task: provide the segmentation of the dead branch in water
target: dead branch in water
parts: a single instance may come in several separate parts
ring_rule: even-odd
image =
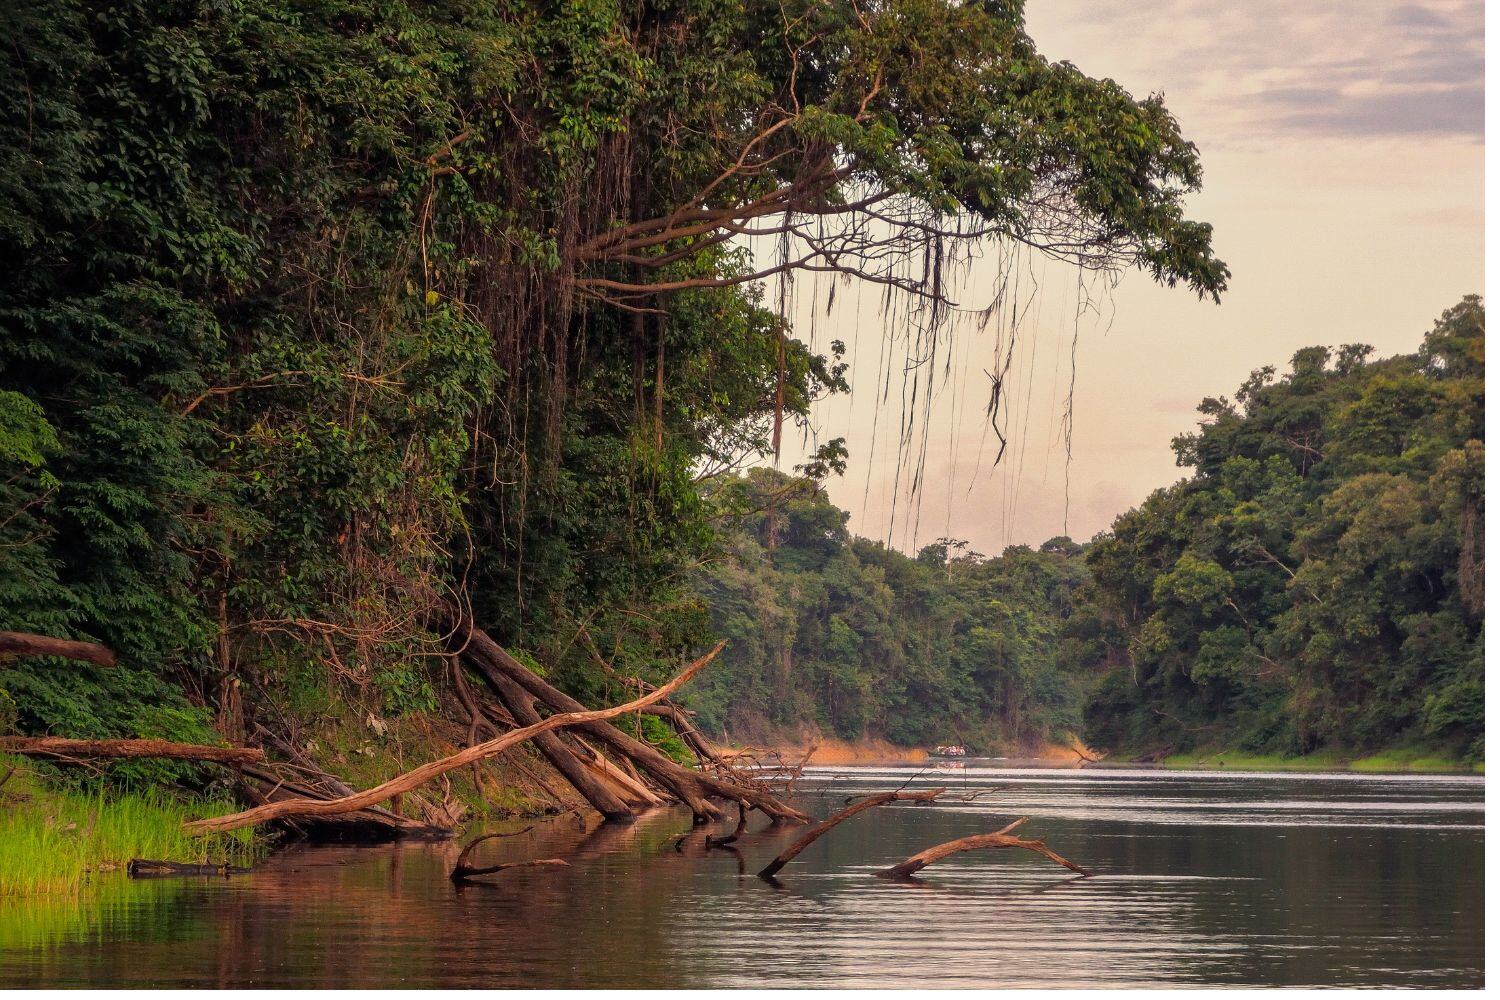
[[[48,656],[92,663],[99,666],[112,667],[117,664],[116,654],[105,646],[90,642],[64,639],[23,632],[0,631],[0,656]]]
[[[865,810],[895,801],[933,801],[945,792],[944,787],[918,792],[890,791],[877,794],[858,801],[809,830],[758,873],[759,877],[770,880],[787,864],[817,839],[844,821]]]
[[[737,826],[730,834],[722,836],[709,835],[705,837],[705,846],[709,848],[726,848],[735,843],[746,830],[748,813],[745,806],[743,802],[737,804],[739,810]]]
[[[696,661],[674,679],[634,701],[606,709],[562,713],[468,748],[453,755],[430,762],[363,792],[326,801],[294,800],[266,804],[234,814],[186,823],[183,830],[191,834],[222,832],[290,816],[319,816],[334,815],[379,804],[453,770],[496,755],[541,733],[569,726],[602,722],[663,699],[683,685],[717,656],[725,644],[721,641],[714,649]]]
[[[154,739],[74,739],[59,737],[0,737],[0,752],[66,761],[108,758],[158,758],[218,763],[229,765],[254,764],[265,760],[264,752],[258,748],[226,747],[178,743]]]
[[[522,866],[567,866],[566,862],[559,859],[543,859],[509,863],[476,868],[467,864],[469,856],[478,845],[489,840],[516,837],[531,831],[534,827],[528,826],[519,831],[491,833],[474,838],[461,851],[450,874],[450,878],[455,884],[476,877]]]
[[[1086,877],[1091,876],[1092,872],[1064,858],[1047,848],[1042,840],[1023,840],[1010,834],[1028,819],[1024,817],[1013,822],[997,832],[966,837],[932,847],[887,870],[877,873],[885,877],[898,878],[908,877],[928,866],[951,855],[978,849],[991,848],[1017,848],[1031,851]]]
[[[559,858],[548,858],[506,863],[475,869],[455,869],[449,877],[456,883],[466,882],[475,877],[523,867],[570,867],[569,863]]]

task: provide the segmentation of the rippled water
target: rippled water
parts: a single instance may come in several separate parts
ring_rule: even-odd
[[[682,810],[664,810],[629,825],[582,829],[569,817],[479,849],[483,863],[560,855],[572,867],[502,872],[488,885],[457,889],[445,878],[458,846],[302,847],[280,853],[253,874],[229,879],[105,884],[85,907],[0,901],[0,986],[95,985],[238,986],[996,986],[1309,985],[1481,986],[1483,979],[1483,779],[1333,774],[1257,775],[1147,771],[1009,769],[972,764],[960,771],[919,774],[910,768],[809,769],[805,807],[822,816],[852,797],[905,784],[984,793],[951,804],[890,806],[861,814],[804,852],[772,887],[753,874],[799,831],[750,829],[736,852],[704,850],[701,829],[674,848],[689,822]],[[951,857],[903,884],[870,874],[938,842],[996,829],[1019,816],[1031,817],[1022,831],[1099,874],[1083,880],[1025,851],[986,851]]]

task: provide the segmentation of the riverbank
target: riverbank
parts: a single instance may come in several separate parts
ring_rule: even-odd
[[[121,872],[133,858],[249,866],[271,851],[273,835],[248,829],[222,835],[190,836],[181,831],[185,822],[236,812],[244,804],[231,801],[226,791],[206,795],[172,787],[129,789],[101,782],[77,783],[50,767],[22,757],[0,754],[0,893],[0,899],[53,895],[79,895],[103,874]],[[583,805],[581,798],[549,764],[527,748],[517,748],[502,758],[483,762],[450,781],[410,796],[405,804],[409,815],[450,826],[474,819],[531,818],[562,813]],[[348,725],[310,730],[304,746],[320,767],[352,787],[369,787],[413,766],[454,752],[466,735],[458,725],[445,719],[413,717],[391,722],[382,740],[361,727]]]
[[[1256,772],[1281,771],[1347,771],[1373,773],[1484,773],[1483,761],[1474,766],[1448,754],[1425,748],[1403,748],[1362,756],[1336,751],[1324,751],[1298,756],[1259,755],[1236,751],[1205,749],[1170,755],[1158,762],[1164,768],[1182,770],[1217,769]]]
[[[933,758],[928,747],[904,747],[879,738],[847,740],[803,733],[799,737],[774,739],[764,744],[781,755],[789,763],[807,758],[809,764],[822,765],[925,763]],[[1080,766],[1097,755],[1075,737],[1065,744],[1049,743],[1038,746],[1002,748],[995,756],[1039,761],[1054,766]]]
[[[234,811],[232,803],[191,797],[157,789],[134,791],[78,786],[44,780],[22,759],[0,755],[0,775],[13,768],[0,791],[0,897],[77,893],[97,875],[120,870],[133,858],[240,865],[251,864],[266,851],[266,841],[249,830],[207,837],[192,837],[181,832],[184,822]]]

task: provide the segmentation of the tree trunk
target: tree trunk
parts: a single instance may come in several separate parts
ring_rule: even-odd
[[[538,735],[533,741],[546,759],[592,806],[609,820],[616,821],[631,817],[634,811],[603,782],[593,775],[555,733],[545,732]],[[505,676],[495,678],[497,692],[502,698],[508,710],[520,726],[532,726],[542,721],[534,707],[533,699],[518,685]]]
[[[231,765],[258,763],[265,760],[264,752],[258,748],[206,746],[151,739],[73,739],[58,737],[0,737],[0,753],[12,753],[26,756],[61,759],[140,758],[159,758],[210,762]]]
[[[452,834],[451,828],[432,825],[401,816],[377,805],[342,815],[285,822],[295,833],[317,839],[365,842],[385,842],[409,839],[432,840],[449,838]],[[247,764],[240,768],[241,788],[245,798],[257,804],[302,799],[325,801],[346,793],[335,793],[282,777],[277,773]],[[344,788],[349,786],[334,782]]]
[[[48,656],[92,663],[99,666],[112,667],[118,663],[113,651],[102,645],[90,642],[62,639],[29,633],[0,631],[0,656]]]
[[[577,730],[629,761],[691,808],[699,822],[722,818],[724,813],[707,800],[712,795],[758,808],[776,822],[807,822],[808,816],[782,802],[765,790],[749,784],[741,784],[688,769],[605,722],[589,722],[576,726]],[[504,701],[505,694],[497,680],[501,676],[509,678],[554,712],[575,713],[586,711],[580,703],[552,687],[509,654],[485,633],[459,618],[453,642],[456,648]]]

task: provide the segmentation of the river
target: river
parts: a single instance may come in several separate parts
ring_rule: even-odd
[[[822,817],[853,797],[898,786],[948,785],[968,801],[890,806],[863,813],[810,847],[770,886],[754,873],[799,832],[753,821],[737,852],[704,849],[700,830],[674,848],[689,820],[681,809],[662,810],[629,825],[591,826],[568,815],[478,849],[476,863],[556,856],[571,867],[518,869],[490,877],[491,884],[456,888],[445,878],[458,844],[288,848],[244,877],[136,882],[107,877],[82,902],[0,900],[0,986],[139,986],[938,987],[1266,985],[1476,987],[1483,984],[1484,779],[1476,777],[1024,769],[974,762],[949,773],[873,767],[810,768],[801,785],[804,807]],[[939,841],[997,829],[1021,815],[1031,819],[1020,831],[1098,873],[1086,880],[1022,851],[982,851],[951,857],[903,884],[871,874]]]

